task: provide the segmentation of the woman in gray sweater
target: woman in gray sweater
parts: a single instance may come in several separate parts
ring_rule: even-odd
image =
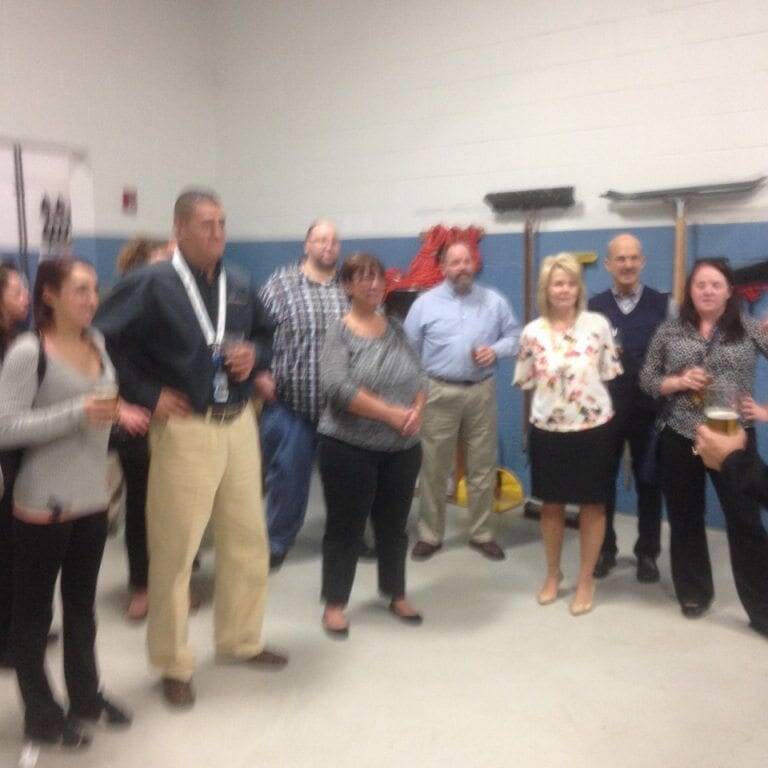
[[[0,559],[0,668],[13,669],[13,661],[9,646],[10,629],[13,597],[13,551],[12,547],[13,521],[11,498],[13,484],[18,467],[18,452],[0,451],[0,467],[2,471],[4,491],[0,490]],[[16,269],[3,263],[0,267],[0,365],[13,340],[22,329],[21,325],[26,321],[29,309],[29,292],[25,281]]]
[[[0,449],[24,448],[13,494],[14,591],[11,644],[25,712],[25,736],[34,740],[82,748],[91,742],[82,720],[97,720],[103,715],[110,724],[129,725],[131,717],[101,694],[96,664],[94,607],[97,579],[107,532],[106,457],[110,427],[115,420],[134,432],[147,429],[148,413],[128,404],[119,409],[115,374],[100,335],[89,328],[98,303],[95,271],[88,263],[62,258],[40,263],[34,291],[34,313],[39,335],[23,333],[8,351],[0,376]],[[60,573],[63,612],[64,670],[69,703],[68,716],[54,698],[44,667],[46,640],[52,616],[53,590]]]
[[[319,423],[319,463],[327,511],[326,529],[323,541],[322,596],[326,602],[322,624],[329,635],[339,639],[348,636],[348,624],[344,611],[350,595],[366,521],[371,516],[377,543],[379,592],[390,597],[389,609],[398,619],[411,624],[420,624],[422,618],[405,596],[406,523],[422,458],[418,435],[425,401],[426,380],[415,352],[411,347],[399,325],[379,312],[385,289],[384,267],[379,260],[370,254],[354,253],[343,264],[340,277],[351,300],[351,310],[328,329],[320,360],[321,385],[328,401]]]

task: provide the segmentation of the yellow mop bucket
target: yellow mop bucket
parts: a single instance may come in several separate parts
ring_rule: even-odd
[[[493,510],[497,513],[502,513],[523,504],[525,499],[523,488],[517,476],[512,472],[502,468],[497,468],[497,480]],[[457,485],[455,497],[457,505],[466,507],[468,505],[466,479],[463,475]]]

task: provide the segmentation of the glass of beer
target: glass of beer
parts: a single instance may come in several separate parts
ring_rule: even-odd
[[[99,400],[109,403],[113,409],[113,419],[117,420],[119,391],[117,385],[113,383],[104,383],[98,385],[93,392],[93,397]]]
[[[710,372],[705,369],[704,369],[707,379],[704,388],[698,391],[691,392],[691,395],[694,405],[699,408],[705,408],[708,396],[708,392],[714,381]]]
[[[706,425],[715,432],[727,435],[735,434],[740,426],[739,421],[738,400],[739,394],[738,387],[729,383],[714,383],[707,388],[704,403],[704,413],[706,420]]]

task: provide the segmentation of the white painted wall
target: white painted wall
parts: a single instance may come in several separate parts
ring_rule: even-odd
[[[0,137],[52,140],[86,149],[90,173],[77,173],[76,186],[78,194],[88,194],[92,175],[95,200],[95,221],[74,219],[76,234],[129,234],[141,231],[157,234],[169,232],[173,200],[181,187],[191,182],[216,183],[216,148],[213,111],[214,77],[210,62],[209,29],[201,23],[201,0],[0,0]],[[139,197],[138,216],[124,216],[120,210],[123,185],[137,186]]]
[[[339,221],[345,235],[413,234],[438,221],[481,224],[490,230],[520,229],[518,221],[496,222],[481,199],[486,192],[575,184],[579,205],[566,215],[553,216],[542,228],[562,229],[670,222],[671,211],[658,207],[619,214],[598,197],[607,188],[633,190],[747,178],[768,171],[768,3],[764,0],[393,0],[81,0],[0,0],[0,136],[55,140],[86,148],[95,192],[95,221],[74,221],[79,234],[162,233],[168,231],[171,203],[179,188],[193,181],[219,187],[230,215],[230,234],[242,238],[300,237],[309,219],[325,214]],[[692,208],[691,221],[768,220],[768,188],[747,201]],[[139,216],[123,216],[120,206],[123,185],[139,188]],[[77,183],[88,193],[88,173]]]
[[[768,172],[768,3],[764,0],[405,0],[253,0],[220,0],[210,18],[216,29],[219,184],[229,210],[232,234],[245,238],[299,236],[311,218],[326,214],[339,222],[345,235],[413,234],[438,221],[481,224],[490,230],[520,229],[517,222],[496,223],[481,199],[488,192],[575,184],[578,207],[545,223],[545,228],[563,229],[671,222],[671,210],[660,206],[615,212],[598,195],[609,188],[630,191],[744,179]],[[691,222],[768,220],[768,190],[744,201],[692,207]]]

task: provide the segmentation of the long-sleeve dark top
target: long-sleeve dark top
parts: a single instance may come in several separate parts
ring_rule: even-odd
[[[127,400],[154,410],[162,388],[169,387],[185,393],[196,413],[204,413],[213,403],[213,383],[214,367],[211,348],[207,344],[183,284],[171,263],[166,262],[152,265],[134,271],[123,277],[100,306],[94,324],[105,336],[108,351],[118,372],[121,394]],[[244,382],[236,383],[230,379],[228,404],[242,403],[252,395],[254,372],[268,367],[271,361],[273,324],[249,279],[228,266],[226,333],[240,333],[257,347],[255,368]],[[189,265],[214,328],[218,315],[218,292],[219,268],[210,284],[203,273]]]

